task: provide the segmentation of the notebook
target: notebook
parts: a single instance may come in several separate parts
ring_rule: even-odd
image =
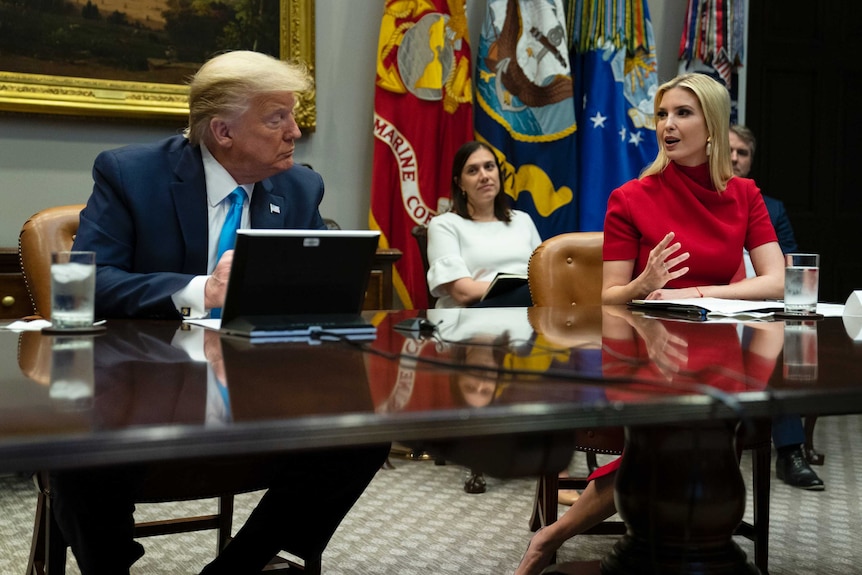
[[[374,339],[377,330],[360,315],[380,233],[376,231],[334,230],[290,230],[246,229],[237,231],[237,239],[225,302],[222,312],[221,330],[226,333],[250,338],[255,343],[275,341],[316,341],[346,336],[356,339]]]

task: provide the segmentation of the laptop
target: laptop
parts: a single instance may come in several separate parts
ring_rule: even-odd
[[[232,266],[222,315],[221,330],[226,333],[250,338],[255,343],[275,341],[315,341],[345,337],[356,339],[374,339],[377,329],[360,315],[380,234],[376,231],[348,230],[291,230],[245,229],[238,230]]]

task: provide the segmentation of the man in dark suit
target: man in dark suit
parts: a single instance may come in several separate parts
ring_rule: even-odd
[[[249,53],[234,52],[212,60],[198,74],[190,86],[190,126],[185,133],[151,145],[126,147],[101,153],[94,164],[94,191],[82,213],[74,248],[97,251],[97,316],[174,318],[203,315],[202,303],[208,309],[222,305],[232,253],[216,261],[216,241],[230,204],[224,200],[239,185],[249,197],[243,201],[243,227],[315,229],[326,228],[317,208],[325,192],[321,176],[304,166],[294,166],[294,146],[301,133],[293,117],[294,93],[308,87],[306,77],[291,68],[274,77],[248,78],[252,72],[241,71],[239,59]],[[226,88],[228,81],[219,79],[219,73],[241,74],[248,87]],[[274,74],[264,66],[243,63],[256,74]],[[279,81],[292,90],[274,91]],[[206,302],[193,297],[204,294]]]
[[[824,490],[824,483],[811,468],[802,451],[801,445],[804,441],[804,431],[800,417],[796,415],[786,415],[773,418],[772,427],[773,442],[778,453],[776,461],[776,476],[789,485],[809,490]],[[731,125],[730,130],[730,143],[732,166],[734,175],[740,177],[749,177],[757,142],[750,129],[740,125]],[[763,198],[783,253],[791,253],[798,249],[792,227],[783,202],[763,194]]]
[[[185,133],[151,145],[127,147],[99,154],[94,167],[94,189],[81,218],[73,249],[97,252],[96,313],[99,317],[161,318],[204,317],[223,305],[233,252],[231,248],[237,227],[324,229],[318,209],[324,190],[321,177],[310,169],[294,165],[295,141],[302,135],[294,118],[295,94],[312,88],[307,69],[255,52],[238,51],[221,54],[204,64],[189,84],[189,126]],[[203,572],[208,575],[258,572],[283,548],[304,558],[321,554],[334,531],[385,460],[389,445],[317,453],[284,455],[259,505],[234,539]],[[129,566],[143,554],[143,548],[132,538],[135,493],[153,467],[137,466],[52,473],[51,484],[54,516],[77,559],[83,575],[129,573]],[[267,474],[273,469],[271,456],[266,463]]]

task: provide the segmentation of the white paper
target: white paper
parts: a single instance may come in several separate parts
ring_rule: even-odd
[[[50,327],[51,321],[41,319],[39,320],[19,320],[2,327],[5,329],[16,331],[39,331],[46,327]]]
[[[688,298],[661,300],[633,300],[633,303],[647,306],[651,304],[659,305],[668,303],[701,307],[707,311],[709,317],[738,317],[745,316],[757,318],[769,317],[775,311],[783,311],[783,302],[779,300],[750,300],[715,298],[706,297],[702,298]],[[845,306],[840,304],[817,303],[817,312],[825,317],[840,317],[844,314]],[[860,311],[858,315],[862,315],[862,299],[859,304]],[[862,291],[858,292],[862,296]]]
[[[845,306],[842,304],[818,303],[817,306],[817,313],[822,315],[825,317],[840,317],[844,314]]]

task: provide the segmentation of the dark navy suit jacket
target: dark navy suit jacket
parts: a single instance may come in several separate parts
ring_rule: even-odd
[[[795,238],[791,223],[784,205],[782,201],[765,195],[762,195],[764,201],[777,236],[780,247],[783,253],[789,253],[797,251],[798,247]]]
[[[96,159],[93,170],[94,190],[81,214],[79,228],[73,250],[95,250],[97,264],[96,317],[133,317],[180,318],[170,296],[186,286],[194,276],[207,274],[208,230],[206,184],[200,147],[191,145],[183,136],[174,136],[153,144],[129,146],[101,153]],[[291,229],[325,229],[318,208],[325,190],[320,174],[296,164],[291,169],[255,184],[250,207],[252,228]]]

